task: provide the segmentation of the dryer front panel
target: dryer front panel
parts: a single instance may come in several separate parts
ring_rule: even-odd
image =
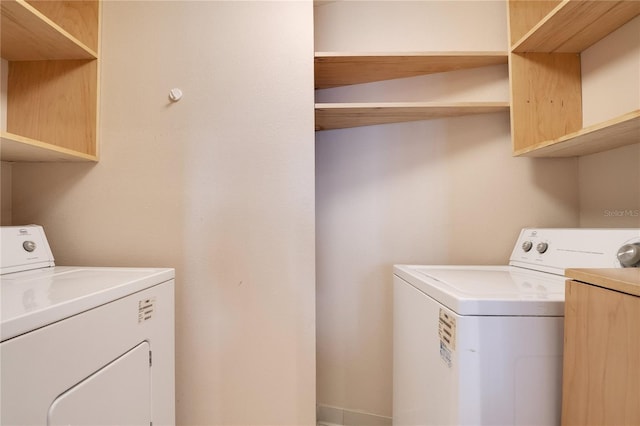
[[[150,347],[148,342],[143,342],[77,384],[56,398],[50,406],[46,422],[50,426],[121,425],[135,425],[146,426],[151,424],[150,369]]]
[[[53,424],[102,425],[158,424],[175,425],[174,362],[174,315],[173,280],[172,280],[29,332],[0,343],[0,425],[25,426]],[[81,405],[85,406],[89,413],[73,412]],[[118,398],[130,400],[132,405]]]

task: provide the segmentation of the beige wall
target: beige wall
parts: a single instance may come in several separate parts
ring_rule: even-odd
[[[625,227],[640,228],[640,143],[627,147],[579,158],[580,204],[580,227],[599,227],[614,228]]]
[[[14,164],[13,169],[13,223],[43,223],[59,264],[158,266],[176,266],[177,409],[178,424],[219,425],[249,424],[311,425],[315,418],[315,342],[313,66],[312,2],[125,2],[105,1],[103,7],[101,114],[101,161],[97,164]],[[168,91],[175,86],[182,89],[185,97],[175,105],[168,102]]]
[[[392,368],[392,267],[393,263],[505,264],[521,226],[578,226],[577,159],[528,159],[511,157],[509,118],[506,113],[320,132],[316,134],[317,242],[317,333],[318,403],[386,416],[391,416]],[[333,2],[315,8],[315,50],[350,50],[354,51],[507,50],[506,7],[503,1],[429,1],[421,2]],[[321,91],[316,98],[323,101],[367,101],[508,100],[508,79],[506,65]]]
[[[583,102],[584,125],[591,125],[640,108],[640,16],[633,20],[587,50],[582,54]],[[607,152],[581,157],[579,161],[580,199],[580,225],[584,227],[640,227],[640,143]]]

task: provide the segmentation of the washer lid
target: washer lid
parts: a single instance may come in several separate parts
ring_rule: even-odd
[[[0,342],[5,340],[88,310],[172,279],[176,276],[174,270],[169,268],[120,268],[78,267],[51,267],[41,269],[1,275],[0,280],[1,307]]]
[[[509,266],[422,266],[396,265],[393,270],[396,275],[433,299],[460,315],[519,316],[564,316],[564,305],[565,277],[548,273],[540,272]]]

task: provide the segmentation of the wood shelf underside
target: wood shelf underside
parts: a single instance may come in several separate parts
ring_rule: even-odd
[[[37,10],[23,0],[1,0],[1,7],[0,37],[2,58],[11,61],[85,59],[93,59],[97,58],[96,52],[89,48]]]
[[[0,156],[3,161],[38,162],[96,162],[98,157],[78,152],[40,141],[5,132],[0,135]]]
[[[509,112],[509,102],[470,102],[448,103],[424,102],[406,102],[404,103],[320,103],[315,106],[316,130],[323,130],[338,129],[372,125],[425,120],[430,119],[499,112]]]
[[[636,110],[622,116],[600,123],[552,140],[542,142],[515,152],[514,156],[543,157],[566,157],[586,155],[633,144],[640,143],[640,110]]]
[[[395,53],[360,53],[316,52],[315,57],[315,89],[321,89],[423,75],[500,64],[505,64],[509,61],[507,52],[417,52]]]
[[[604,1],[600,0],[588,1],[564,0],[533,28],[511,47],[513,52],[553,52],[576,53],[581,52],[613,31],[640,14],[640,1]]]

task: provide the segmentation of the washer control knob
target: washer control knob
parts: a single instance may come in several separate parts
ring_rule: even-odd
[[[544,242],[541,242],[537,244],[536,249],[540,254],[542,254],[546,252],[548,248],[548,243]]]
[[[528,241],[523,242],[522,246],[522,250],[525,252],[529,252],[532,248],[533,247],[533,243],[532,242],[527,240]]]
[[[32,252],[36,249],[36,245],[35,242],[27,240],[23,242],[23,248],[28,252]]]
[[[637,266],[640,267],[640,243],[634,243],[632,244],[625,244],[619,249],[617,253],[617,257],[620,263],[624,267],[633,267]]]

